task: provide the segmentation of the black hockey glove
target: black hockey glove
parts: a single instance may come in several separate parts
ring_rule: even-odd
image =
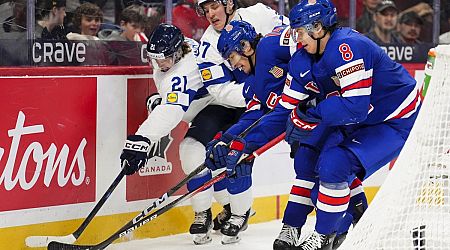
[[[161,104],[162,100],[161,96],[157,93],[154,93],[152,94],[146,98],[146,103],[147,109],[150,113],[151,112],[155,109],[155,107]]]
[[[148,158],[148,154],[151,148],[150,146],[151,144],[150,140],[145,137],[138,135],[129,135],[125,143],[122,153],[120,157],[122,165],[125,163],[124,167],[126,172],[124,173],[127,175],[131,175],[138,171],[142,167],[146,165]]]

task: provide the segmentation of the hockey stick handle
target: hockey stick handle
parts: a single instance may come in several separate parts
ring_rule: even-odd
[[[146,216],[135,222],[131,221],[124,226],[104,241],[96,245],[90,246],[86,245],[82,246],[57,242],[51,242],[48,247],[49,250],[65,249],[66,250],[79,250],[92,249],[94,250],[103,249],[109,245],[115,240],[129,233],[142,226],[155,219],[159,216],[177,205],[182,202],[190,198],[196,194],[208,188],[226,177],[226,169],[219,174],[208,181],[196,189],[189,192],[171,202],[153,213]],[[272,140],[265,145],[253,152],[254,153],[245,159],[252,159],[260,155],[275,145],[282,140],[283,140],[285,133],[283,133]],[[146,209],[145,211],[150,209]]]
[[[87,217],[86,218],[79,227],[73,234],[73,235],[77,240],[79,237],[100,209],[104,204],[111,194],[115,189],[125,175],[125,162],[126,164],[125,160],[122,165],[122,168],[120,172],[110,186],[103,195],[99,201],[94,207]]]

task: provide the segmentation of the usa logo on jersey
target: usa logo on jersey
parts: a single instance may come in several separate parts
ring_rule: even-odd
[[[284,70],[282,68],[275,66],[273,67],[269,70],[269,74],[270,72],[275,78],[279,78],[283,76],[284,72]]]

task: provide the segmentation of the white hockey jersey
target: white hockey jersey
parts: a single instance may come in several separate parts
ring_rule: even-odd
[[[136,134],[146,137],[153,142],[157,141],[162,137],[170,133],[170,131],[176,127],[178,123],[182,120],[185,113],[187,111],[197,92],[203,85],[194,53],[196,49],[195,41],[186,40],[194,50],[185,55],[171,68],[166,73],[159,70],[154,70],[154,81],[157,89],[162,98],[161,104],[155,107],[148,117],[139,128]]]
[[[202,79],[209,93],[215,97],[217,102],[228,106],[241,107],[245,107],[245,101],[242,94],[243,84],[237,84],[232,80],[234,79],[231,67],[227,61],[223,59],[221,55],[217,49],[217,45],[220,34],[210,25],[201,38],[201,44],[199,48],[198,59]],[[237,9],[232,20],[243,20],[249,22],[255,28],[256,32],[264,35],[272,31],[274,27],[284,24],[288,24],[289,20],[285,17],[280,15],[275,11],[262,3],[257,4],[246,8],[241,8]]]

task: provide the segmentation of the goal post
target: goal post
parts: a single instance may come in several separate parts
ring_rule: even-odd
[[[450,208],[449,187],[450,165],[450,46],[440,45],[434,49],[435,57],[431,57],[426,67],[426,74],[424,87],[427,93],[415,124],[407,141],[395,164],[366,212],[339,249],[401,250],[441,250],[450,249]]]

